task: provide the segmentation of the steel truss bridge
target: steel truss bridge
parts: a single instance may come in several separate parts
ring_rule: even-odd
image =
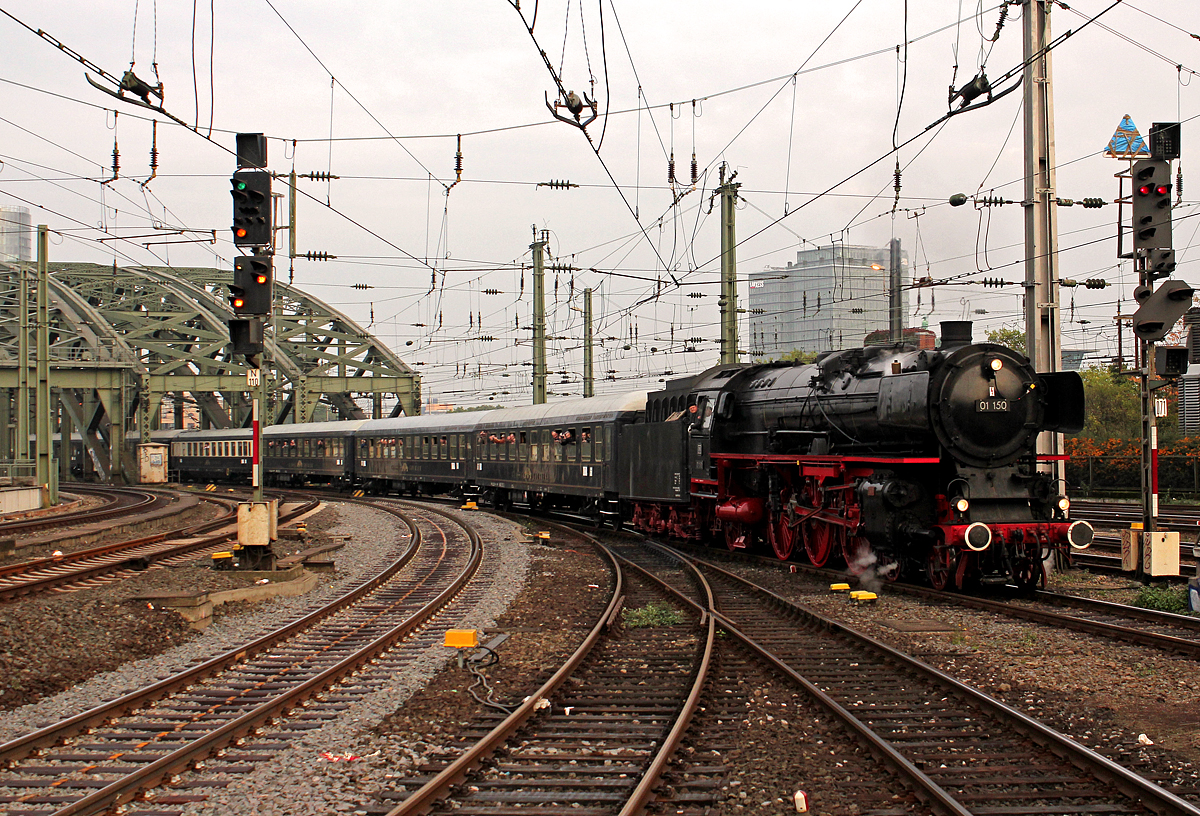
[[[49,264],[49,368],[51,423],[64,438],[80,433],[86,448],[84,470],[104,480],[121,481],[133,470],[132,441],[150,442],[165,401],[174,407],[174,427],[183,427],[186,413],[198,418],[200,427],[248,427],[252,416],[246,361],[230,353],[227,320],[233,316],[227,299],[233,271],[207,268],[105,266],[82,263]],[[389,415],[420,413],[420,378],[407,364],[347,316],[295,287],[277,281],[263,367],[269,397],[265,413],[272,424],[311,421],[320,405],[328,416],[347,419],[367,417],[358,400],[368,397],[374,418],[382,416],[384,403],[395,401]],[[0,459],[28,459],[28,433],[36,426],[31,416],[21,417],[21,387],[36,384],[36,270],[33,264],[0,264]],[[26,289],[27,322],[21,320],[22,281]],[[60,457],[61,476],[69,478],[70,457]]]

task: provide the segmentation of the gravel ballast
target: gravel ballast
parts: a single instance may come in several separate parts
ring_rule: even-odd
[[[1116,644],[1097,637],[1036,626],[980,611],[927,603],[883,593],[875,606],[855,606],[826,587],[773,568],[754,569],[755,577],[782,594],[831,615],[873,637],[913,653],[942,670],[1046,722],[1075,739],[1186,794],[1198,784],[1194,763],[1200,760],[1200,716],[1194,714],[1195,662],[1146,648]],[[256,765],[252,773],[230,777],[227,789],[201,788],[209,801],[185,807],[188,814],[262,814],[360,813],[422,766],[455,753],[454,737],[476,709],[463,673],[452,667],[440,640],[378,691],[358,700],[337,719],[308,733],[276,758]],[[469,517],[498,549],[489,560],[488,585],[469,609],[457,611],[453,625],[513,634],[493,675],[499,696],[510,699],[537,684],[539,667],[550,666],[581,637],[567,611],[584,611],[607,592],[607,570],[586,548],[553,542],[548,547],[528,543],[520,526],[482,512]],[[181,630],[183,642],[154,657],[130,652],[131,662],[62,693],[0,715],[0,741],[82,710],[97,699],[133,689],[269,631],[315,607],[408,546],[404,529],[387,514],[352,505],[336,505],[309,522],[310,532],[351,535],[348,545],[334,555],[339,570],[307,596],[219,608],[215,623],[201,635]],[[746,696],[745,715],[737,724],[736,748],[728,753],[730,776],[715,816],[749,811],[786,813],[796,789],[838,786],[843,759],[848,767],[858,760],[829,754],[811,741],[825,737],[826,728],[810,716],[798,722],[800,701],[778,681],[757,677],[737,689]],[[852,797],[813,803],[814,813],[855,813]],[[915,620],[937,620],[945,632],[901,632],[893,624]],[[30,611],[25,635],[31,644],[44,637],[45,625]],[[135,594],[127,584],[120,590],[106,586],[88,593]],[[151,619],[165,627],[172,616],[156,613]]]

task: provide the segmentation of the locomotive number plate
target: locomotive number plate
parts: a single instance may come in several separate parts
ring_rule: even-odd
[[[977,401],[977,412],[1005,412],[1009,411],[1009,401],[1006,399],[997,399],[981,399]]]

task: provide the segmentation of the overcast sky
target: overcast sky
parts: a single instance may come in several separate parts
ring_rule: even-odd
[[[708,211],[722,161],[742,183],[737,222],[742,297],[748,273],[794,260],[797,249],[838,241],[879,246],[899,237],[916,276],[957,282],[911,292],[909,324],[974,318],[978,330],[1023,324],[1019,287],[984,288],[982,278],[1024,279],[1022,208],[949,207],[954,192],[1022,198],[1021,91],[925,130],[948,111],[948,88],[966,84],[983,66],[1000,91],[1021,62],[1021,6],[1011,6],[996,39],[1001,7],[967,0],[854,0],[732,3],[596,0],[453,0],[370,4],[289,0],[179,3],[0,0],[0,8],[119,78],[130,64],[141,79],[165,84],[165,110],[200,129],[199,135],[157,116],[158,177],[148,184],[152,114],[89,87],[82,64],[9,17],[0,16],[5,59],[0,75],[0,205],[26,205],[55,231],[51,260],[231,267],[229,178],[235,132],[267,133],[271,171],[332,172],[338,181],[302,181],[297,249],[337,255],[335,262],[295,261],[294,282],[364,324],[424,374],[426,396],[448,402],[529,401],[530,280],[531,229],[547,230],[554,260],[582,270],[548,274],[550,362],[552,393],[580,394],[581,290],[596,289],[598,377],[617,372],[599,391],[654,387],[665,372],[698,371],[717,361],[719,208]],[[1153,122],[1182,120],[1183,175],[1187,185],[1200,105],[1200,5],[1191,0],[1076,0],[1052,10],[1052,37],[1073,30],[1052,56],[1059,197],[1116,199],[1116,174],[1128,165],[1102,153],[1124,114],[1146,135]],[[1105,290],[1062,290],[1064,347],[1114,354],[1118,299],[1128,303],[1135,275],[1116,258],[1115,209],[1075,207],[1059,209],[1061,276],[1118,283]],[[583,132],[551,118],[543,99],[558,93],[539,48],[568,89],[597,100],[599,115]],[[1185,195],[1175,228],[1180,277],[1194,276],[1195,197]],[[161,227],[184,228],[205,242],[142,245],[154,238],[98,242],[102,236],[143,236]],[[277,275],[288,281],[287,235],[280,232]],[[109,180],[115,140],[121,153],[119,179]],[[536,185],[553,179],[580,185],[565,191]],[[463,159],[462,181],[454,185],[459,133]],[[898,203],[893,187],[896,156],[903,169]],[[682,351],[692,336],[706,339],[695,352]],[[678,184],[666,184],[671,152]]]

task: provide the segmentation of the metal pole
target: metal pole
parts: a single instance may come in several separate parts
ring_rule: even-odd
[[[1154,532],[1158,508],[1158,452],[1156,420],[1154,415],[1153,396],[1150,386],[1150,362],[1153,358],[1152,343],[1141,339],[1140,343],[1142,364],[1139,370],[1139,388],[1141,401],[1142,431],[1141,461],[1142,519],[1141,545],[1138,549],[1135,571],[1135,578],[1145,582],[1146,576],[1143,566],[1144,553],[1150,542],[1150,534]],[[1142,278],[1146,277],[1143,270]]]
[[[18,374],[17,396],[16,441],[14,448],[14,459],[28,461],[30,457],[29,452],[30,431],[29,356],[29,290],[28,271],[26,267],[20,265],[16,273],[19,277]]]
[[[36,373],[37,377],[36,414],[37,484],[44,486],[48,507],[57,504],[57,487],[52,472],[52,439],[49,373],[49,308],[48,285],[48,226],[38,225],[38,242],[37,325],[36,329],[37,346]]]
[[[1025,265],[1026,330],[1028,355],[1037,372],[1052,373],[1061,370],[1059,313],[1055,160],[1050,55],[1046,48],[1050,38],[1050,0],[1023,0],[1024,44],[1024,133],[1025,187],[1024,191],[1026,260]],[[1038,453],[1057,457],[1062,448],[1061,434],[1044,432],[1038,439]],[[1055,480],[1062,478],[1062,462],[1054,458],[1048,463]]]
[[[902,306],[902,285],[900,239],[893,238],[889,243],[889,322],[890,342],[897,345],[903,341],[904,316]]]
[[[533,255],[533,404],[544,404],[547,398],[546,387],[546,339],[545,316],[544,250],[548,242],[548,231],[543,230],[539,239],[535,226],[534,230],[535,238],[534,243],[530,245]]]
[[[720,364],[737,364],[738,356],[736,244],[735,229],[735,205],[740,184],[733,181],[737,174],[736,170],[726,183],[725,176],[727,165],[723,163],[720,167],[720,185],[717,190],[721,200],[721,295],[719,303],[721,310],[721,341]]]
[[[263,501],[262,469],[261,454],[261,439],[260,406],[265,396],[264,388],[265,380],[260,366],[259,373],[259,387],[252,401],[252,473],[253,501],[258,503]]]
[[[592,289],[587,287],[584,291],[584,370],[583,397],[588,398],[594,396],[593,342],[592,307]]]
[[[297,196],[297,174],[293,168],[289,176],[289,259],[294,259],[297,257],[296,248],[297,243],[296,236]]]

